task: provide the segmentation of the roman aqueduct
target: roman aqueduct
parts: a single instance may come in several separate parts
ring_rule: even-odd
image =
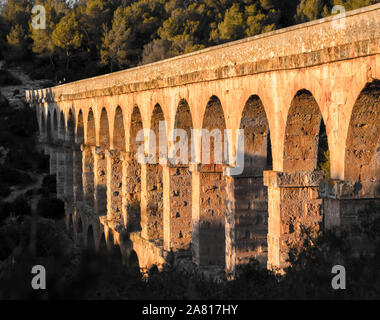
[[[360,211],[371,205],[380,208],[380,4],[346,13],[345,18],[331,17],[218,46],[151,64],[41,90],[26,91],[26,102],[36,110],[39,124],[40,141],[50,158],[50,171],[57,176],[57,195],[65,201],[67,227],[73,228],[75,236],[90,247],[120,248],[124,258],[134,250],[143,269],[156,265],[162,268],[169,255],[188,255],[200,269],[220,269],[233,276],[237,267],[252,258],[271,268],[285,266],[290,248],[299,242],[303,231],[314,232],[337,225],[348,226],[359,223]],[[167,121],[166,133],[177,127],[189,133],[191,129],[231,129],[234,136],[237,129],[244,129],[245,143],[244,172],[238,175],[231,174],[232,162],[203,164],[198,161],[177,165],[169,163],[141,164],[136,159],[137,149],[141,143],[135,140],[140,129],[151,129],[159,136],[159,121]],[[323,145],[328,146],[329,170],[321,171],[319,161]],[[194,138],[195,154],[201,154],[201,138],[189,135],[189,146]],[[168,148],[177,141],[166,134]],[[232,153],[236,152],[236,139],[232,139]]]

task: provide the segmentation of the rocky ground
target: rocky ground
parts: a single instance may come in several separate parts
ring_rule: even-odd
[[[15,78],[19,79],[22,83],[18,85],[2,86],[0,88],[2,95],[8,100],[11,105],[17,108],[20,108],[24,106],[25,98],[25,90],[45,88],[51,86],[51,81],[46,79],[40,80],[33,80],[24,72],[20,66],[5,66],[4,61],[0,61],[0,70],[3,69],[8,70]]]

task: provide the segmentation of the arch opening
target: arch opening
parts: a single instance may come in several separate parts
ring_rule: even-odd
[[[96,144],[95,124],[95,120],[94,115],[92,109],[90,109],[88,114],[87,125],[86,144],[87,145],[91,146],[95,146]]]
[[[156,162],[146,164],[146,191],[145,189],[146,197],[146,206],[143,210],[142,215],[142,229],[143,237],[154,241],[159,245],[163,245],[163,171],[162,166],[158,163],[160,158],[160,141],[166,141],[166,130],[164,133],[160,127],[160,123],[162,124],[165,120],[163,111],[160,105],[156,104],[153,110],[150,123],[150,130],[154,133],[156,141],[156,151],[155,149]]]
[[[113,135],[113,145],[114,149],[116,149],[120,151],[125,151],[125,135],[124,122],[122,109],[121,109],[119,105],[116,110],[115,117]]]
[[[71,143],[74,143],[75,141],[75,121],[73,113],[71,109],[70,108],[67,123],[67,141]]]
[[[65,123],[65,119],[63,111],[62,110],[60,114],[59,127],[59,131],[58,135],[60,140],[65,140],[66,128]]]
[[[199,264],[204,266],[211,265],[225,267],[225,213],[226,183],[220,162],[223,158],[224,143],[224,131],[226,127],[225,119],[223,109],[219,99],[213,95],[208,102],[204,115],[202,129],[206,129],[210,135],[202,134],[202,146],[201,150],[202,160],[202,165],[197,182],[197,176],[192,186],[200,189],[199,220],[199,245],[194,238],[193,242],[198,249],[198,253],[193,253],[199,260]],[[209,154],[210,163],[204,163],[204,153]],[[204,145],[205,139],[210,143]]]
[[[109,149],[110,143],[109,124],[107,112],[105,108],[103,108],[101,113],[100,122],[100,129],[99,142],[100,146],[104,148],[105,149]]]
[[[284,151],[283,170],[287,172],[311,172],[324,167],[323,162],[328,163],[328,149],[327,136],[320,109],[315,99],[310,91],[306,90],[299,90],[292,100],[288,115],[285,134],[284,147]],[[318,159],[318,154],[321,157]]]
[[[341,203],[341,221],[344,225],[353,223],[364,222],[369,225],[374,225],[373,221],[379,218],[380,214],[380,80],[374,80],[366,85],[360,93],[354,104],[349,125],[346,143],[345,155],[344,180],[350,187],[351,193],[346,200]]]
[[[82,179],[83,173],[83,156],[82,152],[81,147],[84,143],[84,129],[83,114],[81,110],[79,111],[78,117],[76,133],[76,144],[73,151],[74,171],[74,198],[76,202],[83,201],[83,177]]]
[[[257,95],[253,95],[247,101],[243,110],[240,125],[240,129],[244,131],[245,142],[244,147],[244,170],[241,175],[232,179],[227,178],[227,188],[232,188],[233,192],[227,194],[234,194],[235,211],[234,214],[234,222],[231,227],[227,221],[226,229],[235,228],[239,229],[240,236],[235,238],[234,245],[235,250],[226,250],[226,252],[234,252],[240,265],[249,263],[251,258],[258,260],[261,265],[266,266],[267,262],[268,248],[267,244],[268,222],[268,194],[267,189],[264,185],[263,176],[263,170],[272,170],[272,158],[269,125],[263,103]],[[230,268],[233,269],[233,259],[230,260],[232,264]]]
[[[380,181],[379,153],[380,139],[380,80],[376,80],[366,85],[359,95],[354,105],[350,121],[346,143],[345,162],[345,180],[366,183],[372,181]]]
[[[83,114],[82,110],[80,110],[78,116],[76,134],[76,142],[79,146],[80,145],[84,144],[84,127]]]
[[[123,154],[125,150],[125,136],[123,116],[122,109],[118,107],[115,114],[113,133],[113,150],[107,151],[107,170],[109,173],[110,180],[108,182],[107,199],[108,205],[107,214],[109,218],[121,221],[123,220],[123,180],[123,161],[124,159]]]
[[[107,112],[104,107],[101,112],[99,128],[99,146],[95,147],[94,158],[94,168],[95,202],[95,211],[98,216],[103,216],[107,215],[107,157],[107,153],[109,149],[110,145],[110,141],[109,124]]]
[[[136,140],[138,133],[143,129],[142,118],[139,109],[136,105],[132,112],[129,133],[129,147],[130,157],[128,160],[126,168],[126,191],[125,198],[126,196],[125,214],[124,218],[129,230],[132,231],[137,231],[141,230],[141,164],[136,160],[137,151],[141,143]]]
[[[58,138],[58,118],[56,109],[54,109],[53,116],[53,138],[55,142]]]
[[[40,122],[39,120],[40,126],[40,137],[45,137],[46,135],[46,125],[45,121],[46,121],[45,117],[45,113],[43,108],[41,108],[40,117],[39,116]]]
[[[49,144],[53,142],[53,134],[51,122],[52,120],[50,111],[48,111],[48,113],[46,123],[46,140]]]
[[[193,123],[189,106],[186,100],[182,99],[178,105],[176,113],[174,128],[179,130],[177,137],[172,137],[176,146],[181,146],[175,149],[175,159],[178,160],[178,164],[169,168],[165,169],[165,179],[169,185],[166,191],[168,193],[167,198],[169,202],[169,211],[167,214],[170,220],[169,229],[170,233],[165,233],[165,247],[169,250],[177,251],[178,250],[189,250],[191,246],[192,236],[192,176],[188,166],[191,159],[191,151],[190,153]],[[183,133],[186,133],[187,141],[180,141],[184,138]],[[180,148],[186,148],[185,152]]]

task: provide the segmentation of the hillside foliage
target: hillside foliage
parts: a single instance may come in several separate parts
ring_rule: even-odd
[[[29,70],[33,78],[37,79],[45,76],[56,81],[70,81],[127,68],[198,50],[225,42],[231,41],[331,15],[333,5],[343,5],[347,11],[379,2],[380,0],[291,0],[287,1],[275,0],[78,0],[74,1],[56,0],[5,0],[0,8],[0,59],[18,63],[26,61],[33,62],[33,67]],[[32,28],[32,20],[36,15],[31,12],[34,5],[43,5],[46,13],[46,29],[36,29]]]

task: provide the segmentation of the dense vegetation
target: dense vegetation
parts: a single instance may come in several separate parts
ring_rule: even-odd
[[[221,43],[259,34],[265,32],[330,15],[333,5],[344,5],[347,11],[379,2],[379,0],[291,0],[287,1],[275,0],[78,0],[74,1],[56,0],[7,0],[0,10],[0,58],[17,62],[26,61],[33,62],[33,66],[29,63],[29,70],[35,79],[48,77],[56,81],[70,81],[151,62],[177,55],[190,52]],[[32,16],[31,11],[34,4],[42,4],[46,11],[46,29],[33,29],[31,23]]]

